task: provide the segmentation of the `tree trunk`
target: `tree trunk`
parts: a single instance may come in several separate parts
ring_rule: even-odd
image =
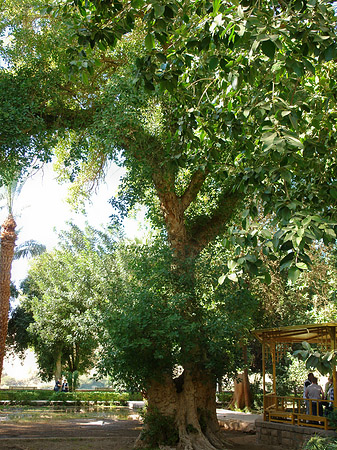
[[[55,363],[55,370],[54,374],[55,378],[55,382],[59,379],[61,379],[62,373],[62,349],[60,349],[57,355],[57,357]]]
[[[147,414],[156,417],[153,421],[145,419],[144,429],[137,441],[136,448],[145,448],[151,446],[158,446],[162,449],[193,450],[210,450],[230,448],[224,441],[216,415],[215,381],[213,382],[211,377],[197,371],[190,372],[186,370],[177,378],[173,379],[168,376],[162,381],[152,381],[151,385],[147,392],[148,408]],[[175,430],[168,428],[166,418],[171,418]]]
[[[17,237],[15,230],[16,224],[12,215],[10,214],[4,222],[1,229],[0,267],[0,346],[0,383],[2,374],[5,351],[6,340],[8,328],[8,319],[10,295],[11,268],[14,255],[15,242]]]
[[[238,409],[251,408],[252,398],[248,375],[248,369],[244,369],[243,373],[238,374],[234,382],[234,393],[231,401],[230,406]]]

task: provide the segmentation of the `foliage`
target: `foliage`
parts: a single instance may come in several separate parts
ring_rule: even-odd
[[[169,416],[165,416],[157,410],[154,409],[150,411],[146,411],[143,415],[143,421],[145,426],[141,434],[141,439],[146,441],[151,448],[156,448],[161,445],[165,445],[172,446],[176,445],[179,439],[179,436],[177,428],[173,418]]]
[[[328,413],[329,425],[330,426],[336,429],[337,429],[337,410],[335,409],[334,409]]]
[[[123,392],[122,393],[116,392],[107,392],[101,391],[83,392],[79,391],[66,393],[62,392],[55,392],[51,390],[42,390],[38,389],[30,391],[28,390],[21,390],[9,389],[11,390],[2,389],[0,392],[0,400],[8,400],[12,403],[20,402],[22,404],[28,403],[35,400],[59,401],[98,402],[113,402],[125,405],[127,401],[136,400],[142,400],[142,395]]]
[[[303,450],[336,450],[337,448],[337,442],[335,439],[330,437],[328,438],[316,435],[316,436],[311,437],[308,442],[304,445]]]
[[[291,353],[288,353],[280,359],[276,364],[277,382],[277,389],[278,395],[284,396],[288,396],[303,397],[303,383],[307,378],[308,370],[305,366],[305,363],[302,361],[292,357]],[[268,368],[270,371],[271,367],[271,361],[269,361]]]
[[[129,387],[146,389],[149,378],[161,379],[164,373],[175,374],[176,367],[198,361],[221,378],[224,373],[228,375],[233,374],[242,354],[241,345],[253,319],[256,302],[244,289],[233,291],[225,285],[217,289],[218,272],[215,264],[212,268],[201,263],[195,273],[198,279],[197,288],[198,307],[190,313],[198,316],[198,320],[191,321],[189,317],[186,277],[184,273],[179,277],[175,277],[171,272],[172,254],[169,248],[158,240],[154,240],[151,245],[121,244],[116,256],[117,267],[116,272],[119,287],[112,297],[104,318],[106,332],[103,338],[99,368],[102,373],[111,373],[113,377]],[[195,351],[195,342],[202,348],[202,355]],[[236,309],[239,303],[243,309]]]
[[[34,260],[29,271],[29,276],[26,291],[28,295],[21,299],[26,310],[31,313],[34,319],[29,328],[32,338],[32,343],[37,354],[39,366],[46,379],[52,377],[58,351],[62,354],[64,370],[72,373],[86,371],[94,365],[95,351],[98,345],[98,321],[100,308],[104,303],[105,296],[104,287],[100,282],[112,263],[102,257],[107,248],[111,251],[114,239],[111,235],[97,232],[90,228],[83,232],[73,225],[69,231],[64,232],[61,238],[61,248],[52,252],[47,252]],[[69,380],[73,380],[74,374]]]
[[[217,393],[217,401],[221,403],[224,407],[228,405],[232,398],[233,394],[232,392],[222,391],[224,392]]]
[[[37,256],[46,251],[46,246],[34,240],[30,240],[24,242],[16,247],[14,255],[14,260],[22,258],[31,257]]]
[[[31,341],[31,337],[28,330],[29,326],[33,321],[33,317],[32,314],[27,312],[23,307],[19,305],[11,312],[11,316],[8,322],[8,326],[7,345],[8,349],[14,353],[23,357],[26,350],[30,345]]]
[[[65,374],[66,378],[68,383],[69,389],[71,392],[76,390],[78,388],[79,384],[79,379],[78,381],[79,375],[79,374],[78,370],[76,370],[72,372],[71,371],[67,371]]]
[[[307,342],[302,342],[302,349],[294,350],[293,356],[297,357],[302,360],[306,362],[306,369],[317,369],[322,375],[331,374],[337,362],[337,351],[333,350],[322,353],[319,349],[313,347]]]
[[[249,199],[242,215],[243,229],[232,228],[229,242],[237,248],[250,247],[250,254],[238,255],[232,263],[231,276],[234,280],[242,269],[261,275],[261,259],[256,249],[258,241],[266,255],[280,249],[285,253],[281,266],[293,281],[312,264],[307,254],[308,244],[316,239],[333,240],[336,236],[332,226],[325,221],[334,218],[336,195],[334,183],[336,166],[335,156],[335,84],[331,75],[336,46],[334,10],[330,2],[292,3],[283,6],[270,2],[227,5],[202,1],[184,4],[173,2],[164,6],[145,2],[134,3],[125,8],[119,3],[108,4],[94,1],[76,2],[68,0],[57,13],[64,15],[70,28],[71,39],[77,38],[77,43],[72,49],[75,63],[93,67],[95,56],[92,49],[114,47],[119,37],[133,29],[140,15],[147,31],[144,42],[146,54],[137,59],[138,88],[144,86],[160,96],[161,106],[168,98],[170,106],[163,115],[165,133],[161,134],[162,144],[168,143],[169,151],[164,153],[162,160],[174,165],[188,184],[188,175],[198,169],[212,174],[213,180],[220,179]],[[252,235],[245,226],[256,218],[260,199],[264,213],[274,212],[275,236],[258,229]],[[124,149],[128,161],[131,141],[118,139],[118,129],[116,139]],[[128,119],[127,127],[135,137],[135,129]]]

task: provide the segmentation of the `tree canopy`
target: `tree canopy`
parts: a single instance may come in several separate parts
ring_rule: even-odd
[[[113,257],[114,238],[108,233],[99,232],[88,227],[84,232],[73,225],[69,231],[65,231],[60,238],[60,247],[51,252],[46,252],[35,259],[29,271],[28,277],[24,284],[24,295],[21,299],[21,305],[18,312],[23,308],[31,316],[29,330],[30,339],[23,336],[25,343],[30,342],[37,354],[40,371],[44,378],[49,380],[54,376],[59,359],[63,371],[83,373],[94,367],[96,356],[95,352],[99,345],[99,328],[100,316],[106,303],[108,279],[107,274],[111,275],[111,269]]]

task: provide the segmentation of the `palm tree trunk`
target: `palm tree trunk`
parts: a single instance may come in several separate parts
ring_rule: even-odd
[[[15,242],[17,237],[15,230],[16,226],[16,222],[11,214],[9,215],[2,225],[1,232],[0,259],[0,381],[1,383],[1,378],[5,353],[5,348],[8,326],[8,318],[9,308],[10,292],[11,268],[14,255]]]

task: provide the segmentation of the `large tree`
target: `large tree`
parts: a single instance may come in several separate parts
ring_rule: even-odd
[[[101,62],[97,49],[111,56],[108,49],[126,34],[122,41],[128,42],[132,28],[144,35],[145,47],[139,46],[135,67],[131,65],[116,75],[100,76],[100,84],[95,84],[79,113],[89,115],[90,130],[82,145],[64,152],[67,167],[74,163],[72,177],[81,170],[79,160],[94,161],[97,149],[88,144],[102,142],[99,148],[100,161],[121,156],[128,173],[124,186],[124,197],[118,203],[123,213],[137,202],[147,205],[153,222],[164,229],[163,237],[169,244],[173,258],[170,268],[177,301],[175,311],[192,332],[176,345],[184,362],[180,383],[176,382],[174,369],[162,371],[162,361],[158,359],[156,372],[145,380],[150,411],[173,417],[178,433],[178,448],[183,449],[211,449],[222,446],[215,410],[215,374],[212,368],[212,354],[203,345],[205,309],[198,294],[196,267],[205,250],[216,237],[227,235],[225,243],[236,246],[237,258],[229,263],[227,276],[234,280],[242,269],[268,279],[259,254],[262,249],[268,255],[279,249],[285,253],[282,266],[293,280],[311,264],[307,254],[308,244],[316,238],[335,238],[335,231],[327,222],[334,218],[336,199],[336,156],[335,149],[336,85],[333,73],[333,61],[336,57],[336,20],[330,2],[245,2],[241,4],[213,1],[152,3],[143,1],[117,2],[71,0],[60,2],[59,16],[65,14],[64,25],[71,25],[73,47],[67,53],[74,81],[81,70],[88,68],[89,76]],[[267,236],[262,227],[249,234],[248,221],[257,214],[260,208],[266,214],[272,212],[276,234]],[[239,222],[243,210],[240,230],[231,225]],[[104,73],[102,66],[97,73]]]
[[[277,4],[270,2],[233,5],[217,2],[144,4],[144,21],[147,28],[145,40],[146,52],[137,59],[138,87],[125,78],[111,78],[96,123],[97,128],[110,145],[122,152],[129,176],[125,184],[126,203],[141,201],[149,206],[152,217],[160,224],[159,210],[173,254],[172,276],[176,281],[177,309],[182,321],[189,322],[194,332],[180,342],[179,350],[183,355],[183,373],[177,386],[173,371],[163,371],[160,377],[151,376],[146,380],[149,409],[173,417],[179,433],[179,448],[208,449],[222,446],[215,411],[215,377],[210,365],[211,355],[202,344],[204,311],[196,287],[196,264],[204,249],[218,236],[228,233],[234,243],[250,245],[254,254],[248,254],[238,247],[238,258],[228,266],[233,271],[243,268],[262,276],[260,253],[261,247],[267,254],[279,248],[286,253],[282,264],[293,281],[310,263],[306,250],[308,243],[317,237],[335,237],[334,230],[324,229],[322,218],[328,219],[334,216],[336,167],[335,152],[335,85],[332,60],[336,55],[335,17],[328,2]],[[121,29],[127,32],[140,11],[119,3],[77,2],[81,26],[80,45],[88,44],[88,50],[97,43],[105,45],[113,43]],[[273,241],[270,236],[244,233],[240,240],[229,228],[239,211],[245,210],[242,228],[246,228],[249,217],[256,215],[260,206],[267,213],[272,211],[279,225]]]

